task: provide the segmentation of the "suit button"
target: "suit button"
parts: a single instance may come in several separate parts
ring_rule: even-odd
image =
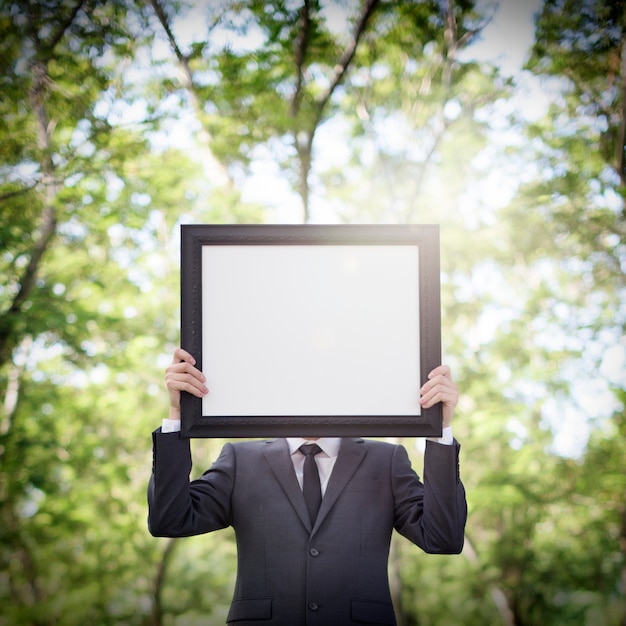
[[[316,611],[319,609],[319,605],[316,603],[312,602],[308,604],[308,608],[312,611]]]
[[[319,551],[317,549],[313,548],[311,548],[309,552],[311,556],[315,557],[319,555]]]

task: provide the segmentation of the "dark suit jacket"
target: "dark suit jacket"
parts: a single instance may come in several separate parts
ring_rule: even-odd
[[[458,444],[447,446],[427,441],[423,484],[412,469],[405,448],[386,442],[344,438],[315,524],[312,528],[285,439],[226,444],[216,462],[200,479],[190,482],[191,459],[189,439],[156,431],[153,436],[154,448],[153,472],[148,491],[150,532],[156,536],[180,537],[204,533],[231,526],[235,529],[238,552],[238,577],[227,622],[240,626],[343,626],[359,624],[395,625],[387,574],[390,541],[393,528],[429,553],[458,553],[462,550],[467,509],[464,489],[458,474]]]

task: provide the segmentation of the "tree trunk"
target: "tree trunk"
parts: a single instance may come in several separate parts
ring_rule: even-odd
[[[45,106],[46,88],[48,81],[47,66],[45,61],[38,61],[31,67],[32,85],[29,96],[31,107],[37,122],[38,147],[41,155],[40,164],[42,175],[40,184],[43,188],[43,208],[39,221],[39,226],[35,235],[29,261],[19,281],[19,288],[10,306],[4,315],[0,327],[0,368],[10,360],[12,351],[20,340],[14,332],[15,323],[21,314],[25,303],[33,289],[43,256],[48,248],[57,228],[57,217],[55,203],[58,192],[58,183],[55,179],[55,170],[52,158],[52,145],[50,133],[51,126]],[[35,40],[35,48],[40,48],[39,40]]]
[[[154,584],[152,619],[149,626],[162,626],[163,622],[163,614],[162,595],[165,584],[167,574],[167,570],[173,554],[176,543],[176,539],[169,539],[166,544],[161,560],[158,566],[157,573]]]
[[[502,626],[516,626],[516,622],[514,614],[509,605],[505,593],[498,587],[494,584],[488,583],[488,589],[489,593],[496,607],[501,619]],[[463,553],[468,560],[473,564],[479,566],[479,561],[478,556],[469,538],[466,535],[464,546]]]

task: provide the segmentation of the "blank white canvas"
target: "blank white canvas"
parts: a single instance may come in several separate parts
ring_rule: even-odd
[[[209,245],[202,247],[202,333],[203,367],[210,393],[203,399],[203,416],[323,416],[420,415],[418,248],[407,245]]]

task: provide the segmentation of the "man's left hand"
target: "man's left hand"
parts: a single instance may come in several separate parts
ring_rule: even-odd
[[[458,388],[452,379],[450,367],[442,365],[429,372],[428,380],[422,387],[420,391],[420,405],[425,408],[431,407],[438,402],[442,402],[443,408],[443,427],[451,426],[454,410],[457,404],[459,395]]]

